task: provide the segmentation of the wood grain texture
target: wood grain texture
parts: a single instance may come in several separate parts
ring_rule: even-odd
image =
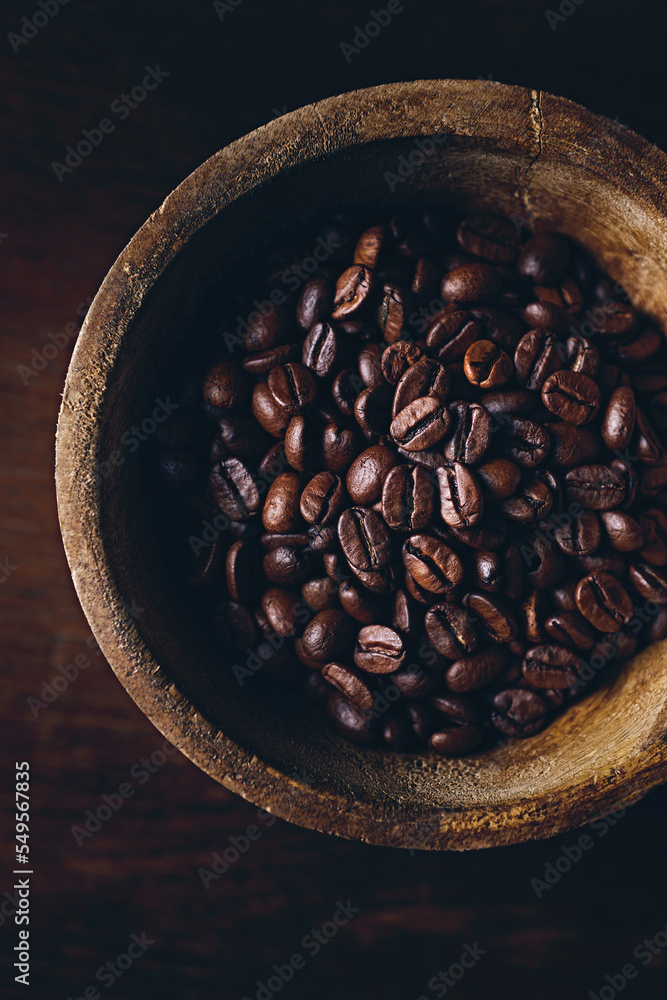
[[[295,998],[434,997],[428,981],[457,960],[465,944],[477,942],[487,953],[455,988],[460,999],[587,996],[626,962],[636,962],[640,976],[626,991],[645,1000],[663,1000],[665,989],[664,951],[645,967],[632,955],[636,944],[665,928],[664,830],[667,794],[660,788],[616,822],[541,842],[466,854],[409,853],[324,837],[278,820],[244,856],[206,890],[195,872],[258,818],[255,809],[176,754],[143,785],[129,776],[131,767],[160,747],[163,739],[129,698],[97,651],[85,645],[90,633],[73,591],[57,528],[53,483],[53,435],[70,349],[65,349],[24,386],[17,369],[76,317],[77,305],[93,294],[124,244],[176,183],[216,150],[287,108],[388,79],[478,75],[565,94],[667,146],[660,85],[665,16],[659,4],[588,1],[553,33],[533,3],[417,4],[348,65],[337,44],[350,38],[362,15],[352,3],[312,5],[248,2],[220,24],[209,6],[70,3],[17,55],[3,39],[5,177],[0,222],[0,283],[6,308],[0,339],[0,411],[5,502],[0,530],[0,556],[18,567],[0,588],[3,633],[2,740],[6,792],[10,792],[14,759],[30,759],[34,773],[34,905],[35,986],[13,989],[10,953],[16,928],[3,924],[3,996],[76,997],[95,980],[95,970],[124,950],[133,931],[154,936],[156,943],[107,994],[129,1000],[157,995],[169,1000],[255,997],[256,983],[300,948],[302,936],[332,916],[337,900],[350,898],[362,911],[281,992]],[[173,76],[60,185],[48,165],[107,112],[112,101],[140,81],[146,63],[162,61]],[[127,780],[137,792],[90,840],[78,848],[69,829]],[[34,718],[26,702],[79,654],[92,662],[46,711]],[[585,832],[595,845],[539,899],[529,883]],[[2,19],[9,32],[33,9],[14,3]],[[12,809],[2,817],[1,843],[10,844]],[[5,863],[0,894],[12,887],[10,868]],[[626,42],[630,29],[638,40],[631,53]]]

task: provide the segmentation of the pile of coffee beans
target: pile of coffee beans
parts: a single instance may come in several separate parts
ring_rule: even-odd
[[[267,261],[254,284],[231,297],[227,316],[219,317],[206,367],[181,397],[181,406],[159,437],[158,480],[171,494],[184,545],[194,560],[188,577],[219,644],[220,662],[253,697],[253,685],[270,679],[321,705],[334,731],[357,743],[462,755],[494,740],[534,735],[609,668],[667,633],[667,453],[661,441],[667,427],[667,354],[661,330],[634,309],[623,289],[601,273],[577,243],[555,232],[527,233],[526,222],[483,212],[454,221],[441,207],[400,211],[388,218],[354,206],[338,212],[303,245],[287,248]]]

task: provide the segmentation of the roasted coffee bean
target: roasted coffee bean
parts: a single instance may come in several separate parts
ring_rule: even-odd
[[[289,362],[285,365],[276,367],[269,373],[267,385],[274,402],[279,409],[290,416],[298,415],[313,403],[316,395],[316,387],[312,372],[303,365],[295,362]]]
[[[565,237],[557,233],[545,232],[538,234],[530,239],[523,248],[518,258],[518,269],[521,276],[539,285],[550,285],[560,277],[568,266],[570,259],[570,247]]]
[[[383,445],[373,445],[362,452],[354,460],[349,468],[346,480],[347,490],[354,503],[370,506],[378,500],[382,494],[383,485],[389,472],[396,464],[397,459],[394,453],[387,447]]]
[[[256,551],[253,543],[246,540],[236,540],[227,551],[225,569],[227,589],[230,597],[237,601],[246,602],[250,600],[257,586],[257,564]]]
[[[502,560],[499,552],[494,552],[481,550],[474,553],[474,562],[476,578],[478,584],[481,589],[491,592],[497,592],[501,590],[502,586]]]
[[[324,665],[322,669],[322,677],[338,691],[357,707],[363,710],[369,711],[373,710],[375,696],[372,688],[359,670],[341,663],[333,661]]]
[[[661,606],[655,615],[651,620],[648,627],[649,641],[654,642],[662,640],[667,636],[667,607]]]
[[[443,756],[452,757],[462,756],[469,753],[480,745],[484,736],[481,728],[470,726],[456,726],[432,733],[429,739],[429,746],[437,753]]]
[[[365,386],[363,380],[354,368],[350,367],[342,370],[335,378],[332,385],[331,393],[335,404],[340,412],[346,416],[352,416],[354,409],[354,402]]]
[[[345,500],[345,493],[343,485],[339,477],[332,472],[326,471],[315,475],[304,488],[300,498],[300,513],[311,524],[325,525],[336,520],[343,507]]]
[[[234,409],[242,403],[246,397],[248,390],[248,381],[247,376],[241,367],[235,362],[230,360],[219,363],[209,371],[204,382],[203,391],[203,398],[211,406],[228,410]]]
[[[391,423],[390,433],[395,442],[409,452],[422,450],[432,447],[446,435],[451,420],[445,404],[436,397],[423,396],[410,403],[398,413]]]
[[[503,690],[495,696],[491,713],[491,721],[495,728],[505,735],[513,737],[527,737],[535,734],[545,727],[547,721],[548,707],[546,700],[534,691],[519,688]]]
[[[322,461],[325,469],[339,474],[345,471],[360,451],[360,442],[354,431],[339,426],[334,423],[326,425],[322,433],[321,449],[322,453]]]
[[[471,263],[457,267],[447,273],[442,280],[441,285],[442,298],[449,302],[473,302],[490,298],[501,290],[501,280],[497,270],[491,264],[479,263]]]
[[[470,612],[478,622],[485,637],[496,643],[506,643],[515,638],[517,631],[517,623],[513,613],[501,598],[482,593],[470,592],[465,599],[465,603]]]
[[[299,506],[299,498],[302,486],[300,476],[293,472],[287,472],[278,476],[273,482],[269,488],[262,512],[262,521],[266,531],[284,534],[297,531],[302,525],[302,521]]]
[[[412,298],[408,290],[392,283],[384,283],[382,292],[378,306],[376,316],[377,324],[382,333],[385,342],[391,345],[404,338],[408,325],[408,318],[413,310]]]
[[[634,522],[635,530],[629,525],[626,532],[637,540],[642,539],[634,548],[641,548],[641,555],[644,560],[654,565],[667,566],[667,515],[661,508],[649,508],[639,516],[639,525]],[[622,515],[628,518],[630,522],[634,521],[629,515]],[[621,551],[632,551],[627,546]],[[614,547],[621,549],[620,545]]]
[[[444,454],[449,462],[460,462],[465,465],[473,465],[481,460],[491,443],[491,423],[487,411],[480,404],[461,401],[455,401],[449,408],[454,432],[446,442],[443,449]]]
[[[556,372],[547,378],[542,388],[542,399],[545,406],[560,419],[576,425],[581,425],[590,422],[597,413],[600,405],[601,396],[600,391],[593,379],[581,373],[566,370]]]
[[[475,473],[484,488],[493,499],[502,500],[512,496],[518,487],[521,476],[520,468],[514,463],[506,459],[492,458],[476,466]]]
[[[422,357],[422,352],[420,347],[412,341],[404,340],[399,340],[386,348],[381,357],[381,368],[385,381],[392,385],[397,385],[404,373]]]
[[[553,502],[553,496],[549,488],[539,478],[527,476],[514,494],[514,495],[502,501],[500,506],[506,517],[513,521],[524,523],[540,520],[548,515],[551,510]]]
[[[271,629],[281,637],[293,637],[300,629],[298,625],[297,612],[300,606],[300,600],[296,592],[281,587],[273,587],[265,591],[261,599],[261,606],[265,617]]]
[[[600,516],[609,541],[614,548],[622,552],[630,552],[641,548],[644,543],[645,530],[648,538],[648,526],[644,521],[644,517],[641,518],[641,526],[631,515],[619,510],[603,511]],[[665,563],[667,564],[667,547],[664,548]],[[649,539],[649,548],[651,544]]]
[[[441,269],[435,260],[427,256],[423,256],[417,260],[411,288],[412,293],[417,305],[423,307],[431,300],[437,297],[442,273]]]
[[[450,526],[450,531],[456,540],[473,549],[486,549],[493,550],[501,548],[505,543],[507,535],[507,524],[505,520],[501,520],[496,512],[491,511],[488,504],[485,509],[485,514],[481,522],[470,528],[461,528]]]
[[[274,437],[283,437],[290,420],[289,415],[279,407],[265,382],[260,382],[254,387],[252,395],[252,412],[254,417],[269,434]]]
[[[436,354],[441,363],[446,364],[462,359],[471,345],[482,337],[481,327],[470,312],[464,311],[450,311],[446,309],[439,312],[432,318],[426,337],[426,347],[429,352]]]
[[[616,301],[610,301],[605,303],[604,307],[596,311],[595,327],[598,337],[614,339],[623,338],[631,334],[635,329],[638,323],[638,315],[631,305]]]
[[[407,406],[418,398],[431,396],[444,402],[449,394],[450,380],[446,367],[438,362],[428,358],[422,357],[402,375],[397,385],[392,404],[392,419]]]
[[[375,225],[362,232],[357,241],[353,257],[353,263],[363,265],[372,269],[376,267],[383,249],[388,244],[389,231],[385,225]]]
[[[302,637],[303,650],[315,661],[321,663],[328,663],[341,658],[351,651],[355,634],[355,623],[345,612],[339,609],[327,609],[316,614],[305,627]]]
[[[234,455],[243,458],[257,458],[266,451],[268,440],[266,434],[254,419],[240,415],[231,415],[218,422],[218,440],[222,446],[222,450],[219,456],[212,456],[214,461]]]
[[[347,562],[354,571],[372,571],[382,569],[389,564],[392,554],[392,547],[388,531],[383,520],[375,511],[362,507],[351,507],[344,511],[339,518],[337,528],[339,541]]]
[[[528,650],[523,662],[523,674],[531,687],[539,689],[567,689],[576,683],[579,678],[579,657],[572,649],[565,645],[553,644],[537,645]]]
[[[393,391],[391,385],[385,384],[363,390],[357,398],[354,405],[354,417],[363,430],[372,434],[385,435],[389,432]]]
[[[368,303],[374,289],[373,273],[371,269],[361,264],[354,264],[342,273],[337,282],[334,299],[334,309],[331,315],[334,320],[348,319],[356,315],[362,307]]]
[[[578,584],[575,595],[578,609],[583,616],[601,631],[614,631],[624,624],[633,616],[633,602],[621,583],[608,573],[602,572],[594,572],[583,578]]]
[[[662,334],[654,327],[650,326],[630,340],[612,340],[608,345],[608,349],[618,362],[625,366],[633,366],[640,365],[654,358],[662,346],[664,341]]]
[[[475,650],[479,640],[478,631],[472,617],[466,609],[455,603],[444,602],[433,605],[427,612],[424,621],[429,640],[438,651],[450,659],[456,659]]]
[[[561,468],[569,468],[592,460],[598,455],[600,448],[600,439],[597,431],[590,427],[580,427],[564,421],[549,424],[548,431],[551,444],[549,459],[552,464]]]
[[[547,589],[555,586],[560,577],[564,567],[564,558],[561,550],[538,529],[533,535],[528,535],[521,551],[525,556],[528,567],[526,575],[528,582],[534,587],[541,589]]]
[[[522,315],[527,325],[534,329],[543,330],[562,335],[568,334],[571,324],[571,318],[565,309],[553,303],[545,301],[529,302],[524,308]]]
[[[516,227],[504,217],[488,213],[480,213],[465,217],[457,230],[457,241],[463,250],[487,261],[508,263],[516,258],[519,247],[519,234]]]
[[[565,486],[566,494],[569,500],[576,502],[586,509],[597,510],[609,510],[619,506],[625,498],[625,484],[622,474],[612,467],[598,464],[580,466],[569,471],[565,477]]]
[[[406,635],[411,635],[416,630],[418,617],[414,602],[403,588],[399,588],[393,596],[391,618],[391,624],[393,628]]]
[[[620,386],[613,391],[606,408],[602,424],[602,435],[606,446],[613,451],[621,450],[627,448],[632,438],[635,424],[635,400],[633,390],[627,386]]]
[[[596,551],[600,543],[601,535],[600,520],[594,510],[584,510],[579,513],[565,515],[567,521],[553,530],[553,537],[560,549],[567,555],[572,556],[589,555]]]
[[[313,563],[312,553],[304,548],[285,545],[269,550],[263,558],[263,570],[268,579],[279,585],[287,585],[301,583],[312,573]]]
[[[524,418],[508,416],[504,421],[498,432],[498,448],[503,456],[516,463],[524,468],[531,469],[543,462],[548,454],[550,446],[550,440],[548,432],[540,424]]]
[[[552,596],[556,605],[560,610],[567,611],[572,611],[576,610],[575,591],[578,580],[567,582],[553,590]]]
[[[566,345],[567,366],[572,372],[580,373],[595,379],[600,366],[600,356],[597,347],[589,340],[577,333],[568,338]]]
[[[534,588],[526,594],[518,609],[517,618],[520,631],[523,637],[530,643],[541,643],[545,637],[543,627],[545,612],[546,602],[543,590]]]
[[[440,498],[440,507],[442,519],[447,525],[459,528],[467,528],[472,527],[479,522],[482,517],[484,508],[482,492],[475,476],[466,466],[458,462],[454,462],[451,467],[437,470]]]
[[[322,378],[327,377],[336,364],[338,352],[338,340],[334,326],[326,322],[317,322],[310,329],[304,341],[302,353],[302,363],[316,375]]]
[[[315,464],[317,449],[315,439],[315,427],[312,421],[303,416],[296,416],[291,419],[285,432],[283,453],[286,461],[297,471],[304,471]]]
[[[505,646],[496,645],[479,648],[475,651],[460,658],[451,664],[446,671],[445,680],[449,689],[456,693],[467,693],[480,690],[502,671],[507,662],[508,656]]]
[[[382,515],[387,524],[396,531],[421,531],[428,526],[433,516],[435,492],[434,486],[425,469],[419,466],[397,465],[388,472],[383,474],[379,480],[382,491]]]
[[[368,745],[374,742],[377,732],[377,722],[371,713],[363,710],[355,705],[346,697],[338,691],[333,691],[326,702],[326,712],[333,729],[349,741],[362,745]]]
[[[364,385],[360,386],[358,392],[362,392],[364,387],[371,388],[385,385],[386,381],[382,369],[382,364],[383,346],[376,341],[371,341],[363,346],[358,356],[358,365],[359,373],[363,381]]]
[[[485,408],[492,416],[501,418],[506,414],[517,416],[528,416],[537,409],[538,397],[532,392],[521,389],[511,389],[486,393],[483,398]],[[498,424],[502,424],[502,420],[498,420]]]
[[[333,304],[334,285],[331,279],[324,275],[316,275],[307,281],[304,286],[296,306],[296,320],[299,326],[304,332],[308,332],[315,324],[324,323],[330,314]]]
[[[482,721],[482,714],[478,705],[473,698],[448,692],[437,694],[430,698],[430,703],[440,715],[444,716],[451,724],[458,726],[478,726]]]
[[[210,474],[210,486],[212,494],[219,508],[231,519],[237,521],[244,521],[253,516],[259,510],[261,502],[258,488],[245,464],[238,459],[232,458],[215,465]]]
[[[360,629],[358,634],[354,651],[354,661],[358,668],[372,674],[385,674],[392,673],[397,670],[403,665],[406,655],[406,649],[404,641],[400,634],[393,629],[386,626],[376,625],[369,625]]]
[[[336,582],[326,576],[306,581],[302,584],[301,593],[304,600],[309,607],[317,611],[338,606],[338,602],[339,588]]]
[[[299,347],[295,344],[282,344],[275,347],[249,355],[242,360],[242,366],[247,373],[254,376],[267,374],[274,367],[297,359],[299,352]]]
[[[403,564],[419,586],[432,593],[443,594],[457,586],[463,580],[463,567],[459,557],[453,550],[436,538],[425,534],[414,534],[403,544],[402,555]]]
[[[577,556],[577,562],[584,573],[589,573],[601,571],[618,577],[624,576],[627,569],[627,559],[625,555],[618,551],[613,549],[607,549],[602,546],[590,555],[583,555]]]
[[[412,699],[425,697],[432,694],[436,689],[438,682],[438,674],[418,663],[405,663],[396,671],[392,673],[389,679],[390,684],[400,693],[402,697]]]
[[[657,568],[646,562],[639,561],[630,566],[628,573],[630,583],[634,586],[635,590],[646,600],[662,605],[667,604],[667,572],[661,568]]]
[[[516,347],[514,358],[517,381],[528,390],[541,391],[548,377],[563,367],[563,363],[565,359],[565,350],[562,344],[551,331],[540,328],[531,330],[523,336]]]
[[[651,466],[659,466],[667,463],[667,455],[655,431],[643,410],[637,406],[636,416],[635,441],[636,454],[644,464]]]
[[[544,625],[546,633],[559,644],[567,646],[575,650],[591,650],[595,643],[595,634],[588,623],[577,610],[560,610],[559,612],[546,618]]]
[[[338,591],[338,598],[343,609],[356,621],[364,625],[369,625],[383,622],[386,617],[386,604],[374,594],[370,593],[357,583],[349,581],[343,581],[340,585]]]
[[[505,383],[514,373],[513,363],[505,351],[492,341],[488,340],[477,340],[466,351],[463,363],[464,371],[468,381],[482,389],[492,389]]]
[[[290,312],[286,305],[278,304],[272,304],[271,308],[264,311],[256,310],[252,312],[248,318],[246,331],[244,337],[244,348],[250,352],[263,352],[273,348],[283,343],[292,326],[292,320]]]

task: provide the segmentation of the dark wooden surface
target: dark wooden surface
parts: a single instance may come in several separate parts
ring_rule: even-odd
[[[2,893],[12,889],[12,785],[15,760],[30,760],[33,777],[31,844],[34,871],[30,930],[34,962],[31,988],[14,986],[10,955],[17,933],[11,918],[2,921],[3,996],[76,997],[95,983],[104,997],[202,1000],[255,997],[261,982],[299,951],[306,963],[280,991],[286,998],[435,998],[428,981],[457,961],[466,943],[486,953],[448,992],[460,999],[589,997],[630,961],[640,971],[622,992],[629,997],[656,1000],[667,995],[667,948],[645,965],[632,951],[667,926],[665,851],[666,790],[657,790],[606,831],[588,830],[592,847],[538,899],[531,882],[581,836],[581,830],[547,842],[463,855],[411,854],[335,840],[276,821],[269,828],[255,808],[218,786],[176,752],[147,781],[140,763],[164,742],[131,701],[95,649],[72,587],[58,534],[53,485],[53,433],[72,340],[34,376],[23,372],[93,293],[124,243],[178,181],[216,149],[276,115],[321,97],[375,83],[422,77],[480,77],[543,88],[582,102],[667,146],[663,107],[665,4],[585,1],[551,31],[540,2],[439,3],[414,0],[365,49],[346,62],[339,47],[367,17],[367,7],[344,0],[315,4],[245,0],[220,20],[210,3],[97,3],[73,0],[15,53],[6,37],[38,9],[36,2],[4,5],[0,43],[3,91],[0,275],[5,313],[1,339],[0,400],[4,503],[0,536],[2,641],[3,768]],[[170,74],[124,121],[111,114],[117,128],[60,184],[50,165],[109,113],[112,102],[141,82],[148,64]],[[230,869],[205,888],[197,871],[254,822],[264,833]],[[135,794],[79,847],[71,830],[126,781]],[[97,970],[125,951],[132,935],[146,933],[155,943],[112,985],[95,979]],[[360,910],[316,956],[301,941],[348,900]],[[91,664],[35,717],[28,700],[82,654]]]

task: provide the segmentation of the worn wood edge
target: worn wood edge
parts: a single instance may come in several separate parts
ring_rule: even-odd
[[[521,88],[483,82],[446,80],[396,84],[341,95],[295,111],[259,129],[218,152],[182,182],[136,234],[111,269],[91,307],[78,340],[67,377],[57,430],[56,488],[62,534],[77,593],[100,647],[128,692],[153,723],[201,768],[238,794],[282,817],[310,828],[387,846],[457,849],[491,846],[550,836],[637,799],[667,778],[665,748],[646,754],[634,769],[615,770],[587,788],[578,788],[582,801],[557,809],[552,802],[532,799],[515,805],[448,812],[385,807],[381,817],[372,803],[348,799],[325,788],[312,788],[253,758],[226,737],[174,688],[167,675],[146,650],[115,586],[101,540],[94,471],[99,439],[98,421],[106,389],[130,314],[139,308],[149,287],[184,245],[183,232],[188,239],[224,206],[274,172],[374,137],[374,125],[381,113],[391,112],[392,129],[382,129],[384,137],[428,134],[428,128],[450,128],[455,115],[433,116],[434,86],[443,91],[438,105],[460,113],[452,132],[484,137],[478,118],[461,114],[462,101],[474,95],[496,108],[498,102],[525,115],[526,130],[514,139],[515,145],[531,152],[531,160],[517,182],[528,199],[531,169],[539,159],[547,127],[576,135],[587,129],[597,130],[605,120],[568,100]],[[625,189],[664,213],[667,156],[628,129],[613,135],[630,164]],[[434,826],[426,840],[405,826]],[[605,167],[593,154],[585,169]],[[623,787],[632,778],[633,790]]]

